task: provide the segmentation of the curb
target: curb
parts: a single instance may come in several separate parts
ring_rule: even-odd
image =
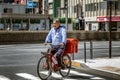
[[[120,74],[116,73],[117,72],[113,72],[106,70],[104,70],[96,68],[92,68],[88,66],[84,63],[83,63],[72,61],[72,67],[78,69],[82,72],[83,72],[95,75],[103,77],[108,78],[111,80],[120,80]]]

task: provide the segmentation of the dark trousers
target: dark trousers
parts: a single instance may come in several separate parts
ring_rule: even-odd
[[[52,45],[51,53],[54,55],[57,55],[55,56],[57,59],[59,67],[60,65],[61,67],[61,56],[64,50],[65,50],[65,46],[56,45]]]

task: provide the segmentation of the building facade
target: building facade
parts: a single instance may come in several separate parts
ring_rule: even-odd
[[[0,12],[3,13],[4,13],[5,10],[6,12],[5,11],[6,14],[8,10],[8,13],[18,13],[22,14],[20,13],[25,14],[25,13],[32,14],[42,14],[43,12],[43,5],[42,7],[44,0],[3,0],[1,1],[0,2],[0,9],[1,11]]]
[[[104,31],[108,31],[109,29],[109,23],[110,7],[109,2],[102,0],[68,0],[68,17],[71,18],[77,22],[78,21],[77,19],[81,20],[79,22],[80,26],[79,24],[80,29],[89,30],[97,31],[99,30]],[[111,26],[113,31],[115,31],[119,29],[120,27],[120,1],[118,0],[117,1],[113,1],[112,4],[112,24]],[[65,10],[61,10],[61,14],[60,17],[65,17],[66,15]],[[61,7],[64,7],[64,0],[61,0]]]
[[[102,0],[88,0],[90,1],[86,3],[85,1],[87,0],[84,0],[85,4],[85,11],[84,9],[85,13],[85,17],[86,25],[89,27],[88,30],[95,30],[108,31],[109,29],[110,12],[110,8],[111,8],[112,12],[111,11],[112,15],[112,20],[111,25],[112,31],[117,31],[119,29],[120,23],[120,1],[118,0],[119,1],[114,1],[112,2],[112,6],[110,7],[110,3],[106,1]]]
[[[43,4],[45,0],[4,0],[6,1],[2,0],[0,3],[0,29],[3,30],[7,30],[8,27],[11,30],[43,30],[50,29],[50,25],[48,17],[51,17],[51,15],[45,14],[44,11]]]
[[[48,0],[49,10],[48,12],[51,16],[52,14],[54,18],[58,17],[60,8],[61,2],[61,0]]]

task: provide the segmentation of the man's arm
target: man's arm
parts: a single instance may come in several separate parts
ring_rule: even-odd
[[[52,29],[51,29],[46,38],[45,43],[50,43],[52,41],[52,37],[51,32],[52,34]]]
[[[61,45],[64,45],[66,44],[66,28],[64,28],[66,27],[62,28],[62,41]],[[63,43],[64,44],[62,44],[62,43]]]

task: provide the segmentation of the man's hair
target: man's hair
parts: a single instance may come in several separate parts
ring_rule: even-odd
[[[55,19],[54,18],[53,23],[60,23],[59,19]]]

